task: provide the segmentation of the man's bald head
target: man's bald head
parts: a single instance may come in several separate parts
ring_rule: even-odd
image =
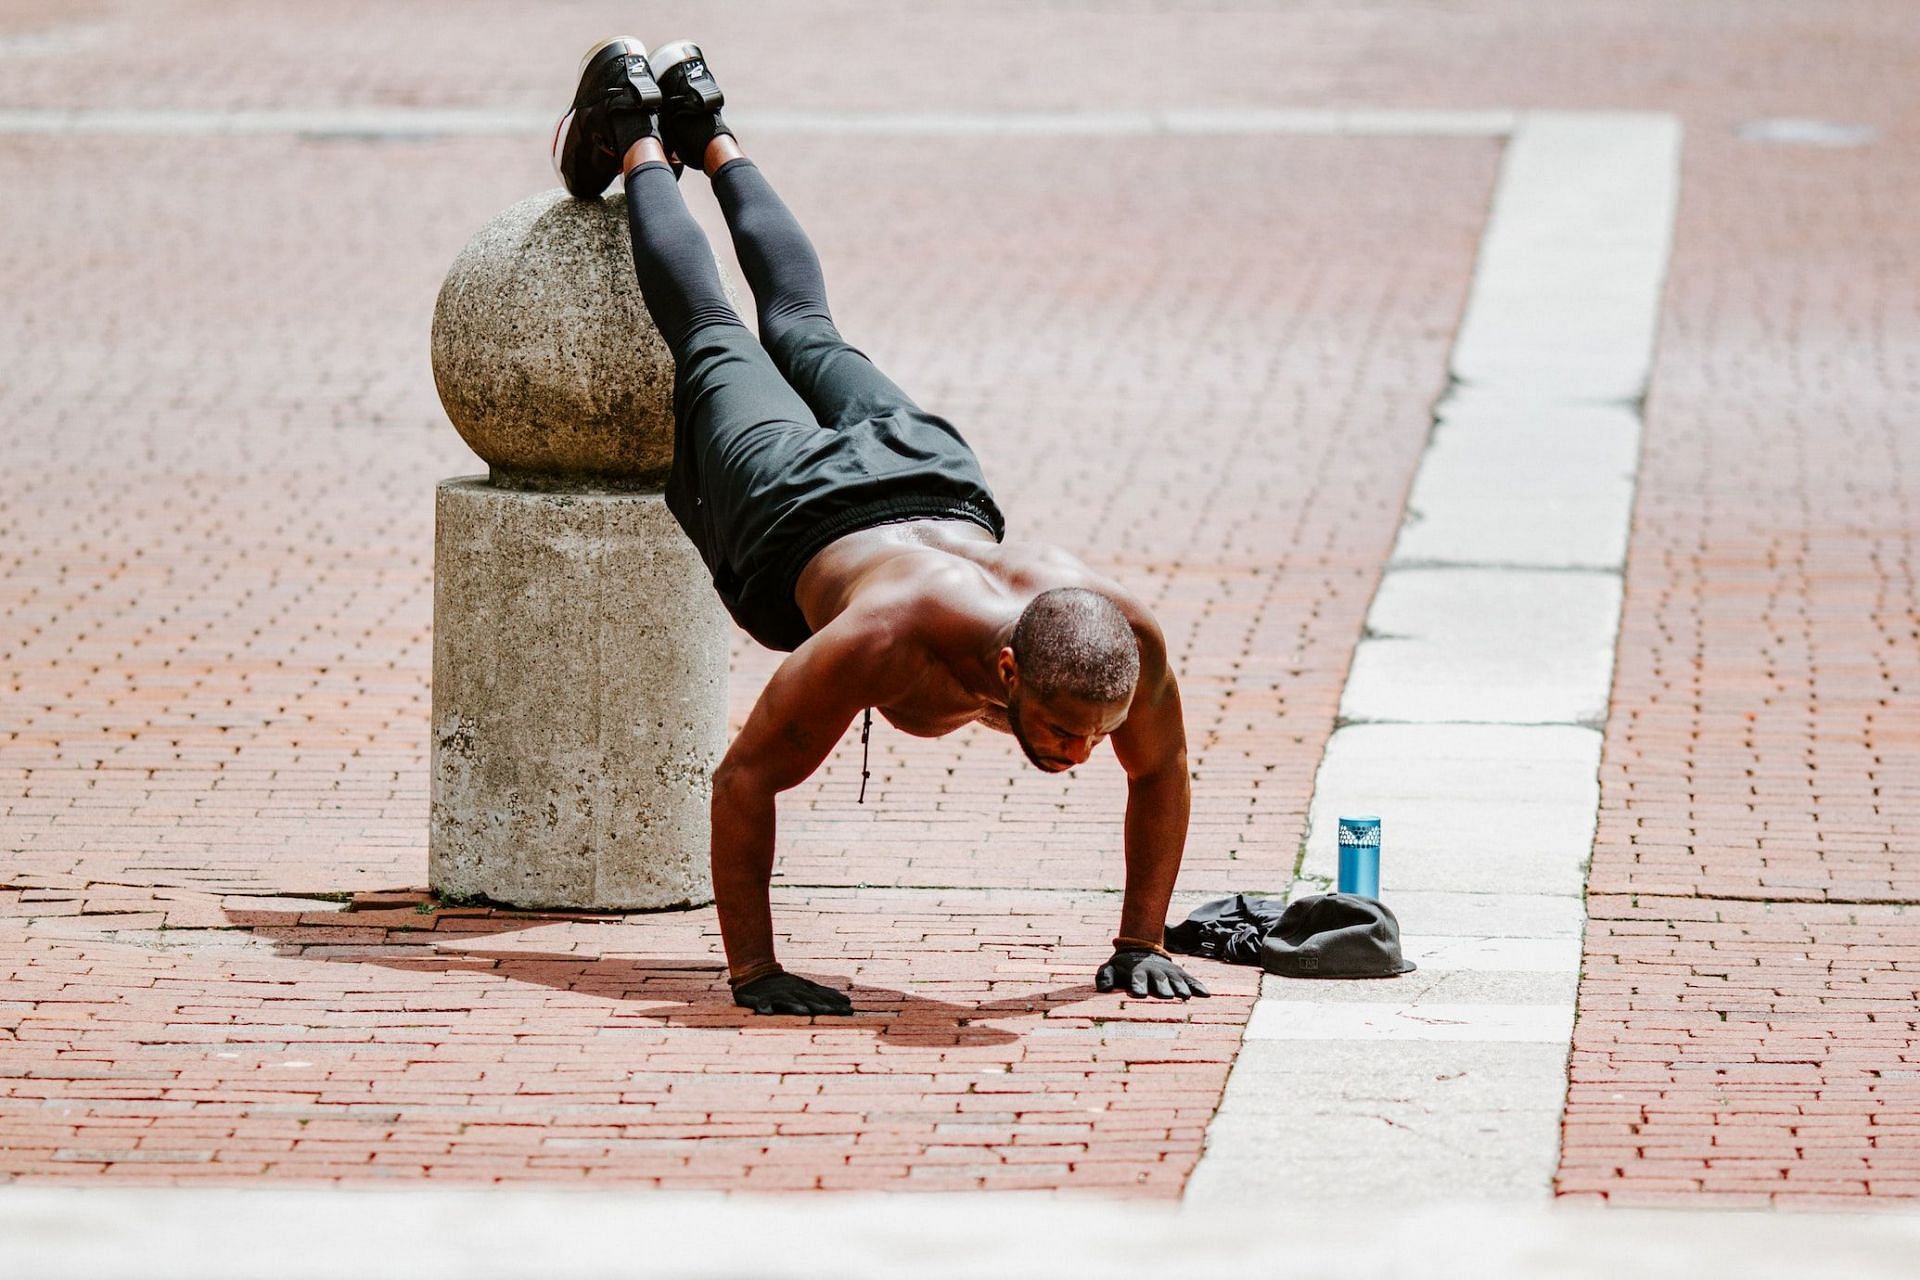
[[[1018,618],[1010,643],[1021,683],[1041,700],[1064,694],[1095,704],[1120,704],[1130,701],[1139,675],[1138,642],[1119,607],[1108,597],[1082,588],[1056,588],[1037,595]]]

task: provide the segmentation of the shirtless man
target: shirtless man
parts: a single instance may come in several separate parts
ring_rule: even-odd
[[[1180,697],[1158,625],[1135,597],[1056,547],[1001,543],[1005,523],[971,451],[951,424],[919,407],[836,332],[813,246],[721,118],[722,94],[698,47],[680,40],[646,53],[635,39],[599,43],[584,57],[575,104],[555,131],[555,169],[573,196],[593,199],[623,175],[638,275],[647,307],[676,358],[676,454],[664,497],[702,556],[732,617],[760,643],[791,654],[773,676],[713,776],[711,873],[735,1002],[763,1014],[850,1014],[846,994],[782,970],[775,957],[769,890],[775,851],[775,797],[813,774],[859,713],[871,707],[908,734],[939,737],[975,721],[1012,735],[1035,767],[1055,773],[1083,763],[1108,738],[1128,778],[1124,899],[1114,954],[1096,974],[1098,990],[1180,999],[1209,993],[1169,958],[1160,940],[1188,829],[1190,794]],[[757,341],[729,305],[704,236],[678,196],[682,160],[709,175],[757,303]]]

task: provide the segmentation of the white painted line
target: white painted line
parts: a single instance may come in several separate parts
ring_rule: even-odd
[[[1849,148],[1869,145],[1878,140],[1880,132],[1871,125],[1830,121],[1808,118],[1785,117],[1756,119],[1743,122],[1737,129],[1738,136],[1745,140],[1764,143]]]
[[[839,135],[942,137],[1256,135],[1504,137],[1515,128],[1515,113],[1502,111],[1337,110],[1281,110],[1250,108],[1187,108],[1162,110],[1001,112],[997,111],[882,112],[767,109],[740,113],[737,123],[744,131]],[[400,139],[428,136],[493,136],[548,132],[561,111],[558,103],[553,109],[497,108],[322,108],[302,110],[153,109],[149,110],[0,108],[0,134],[226,135],[289,134]]]
[[[61,109],[15,108],[0,110],[0,134],[155,136],[224,136],[301,134],[405,138],[433,136],[497,135],[550,132],[561,111],[537,112],[520,109],[322,108],[299,110],[207,109]]]
[[[1572,1006],[1517,1004],[1393,1004],[1303,1001],[1266,998],[1259,1001],[1245,1033],[1248,1040],[1332,1040],[1447,1041],[1563,1043],[1570,1039],[1573,1017]]]
[[[1512,111],[1440,110],[1344,110],[1200,109],[1169,109],[1159,113],[1167,132],[1201,134],[1260,133],[1285,134],[1329,134],[1347,136],[1507,137],[1516,129],[1518,116]]]
[[[995,111],[902,112],[791,110],[768,110],[744,117],[758,131],[804,133],[964,137],[1059,135],[1071,136],[1258,135],[1502,137],[1512,132],[1516,118],[1512,112],[1483,111],[1306,110],[1177,108],[1164,110],[999,112]]]

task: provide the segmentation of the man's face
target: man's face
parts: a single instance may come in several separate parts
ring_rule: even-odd
[[[1063,693],[1045,700],[1027,696],[1024,690],[1017,690],[1007,704],[1008,727],[1032,765],[1050,773],[1061,772],[1085,762],[1105,738],[1125,720],[1130,703],[1108,704],[1088,702]]]

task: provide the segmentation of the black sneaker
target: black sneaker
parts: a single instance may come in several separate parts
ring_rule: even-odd
[[[688,40],[665,43],[648,56],[664,99],[659,112],[660,129],[669,149],[683,164],[703,169],[707,148],[715,136],[733,134],[719,113],[726,100],[699,47]]]
[[[597,199],[620,173],[626,152],[640,138],[660,135],[655,116],[663,97],[638,39],[620,36],[597,44],[582,57],[579,84],[571,110],[557,122],[552,149],[554,170],[570,194],[579,199]]]

